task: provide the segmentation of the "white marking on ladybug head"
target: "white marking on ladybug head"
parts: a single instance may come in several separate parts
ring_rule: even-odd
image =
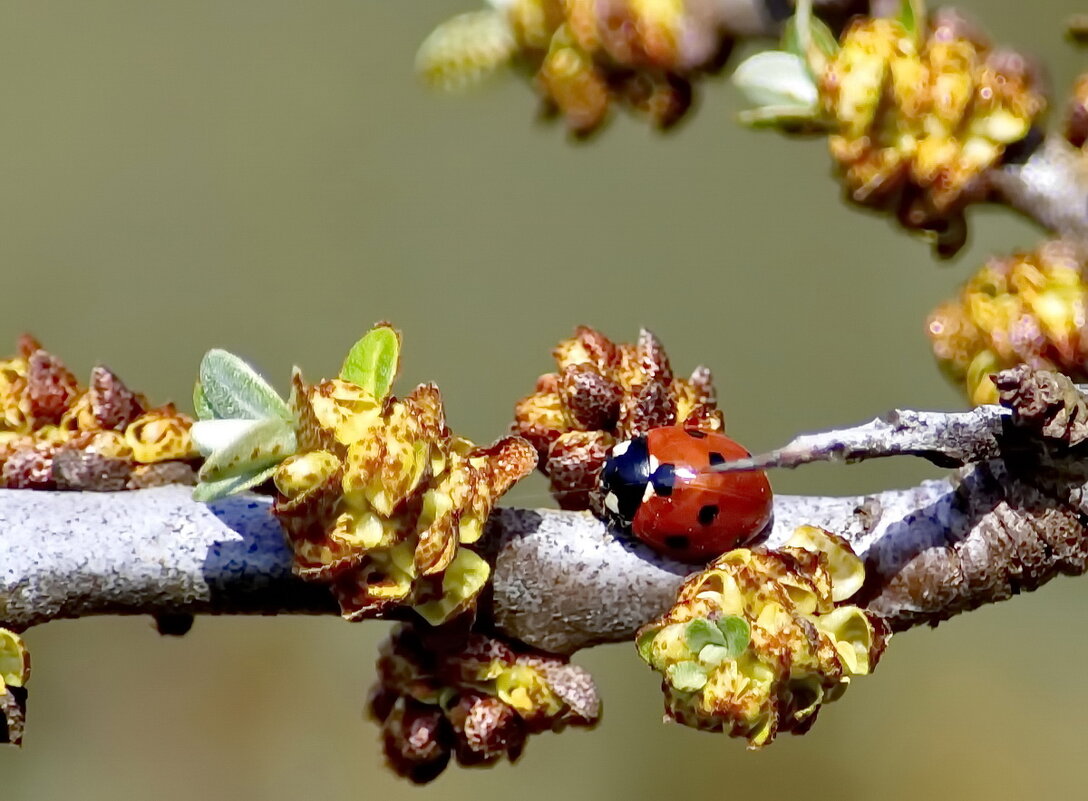
[[[649,473],[652,474],[656,471],[659,466],[659,460],[655,456],[651,454],[648,458],[648,465]]]
[[[623,455],[629,449],[631,442],[629,439],[616,444],[612,451],[612,456],[615,457]]]
[[[654,486],[652,482],[647,482],[642,500],[642,502],[646,502],[650,500],[655,494]]]
[[[617,496],[614,493],[610,492],[605,496],[604,502],[605,508],[615,514],[619,514],[619,505]]]

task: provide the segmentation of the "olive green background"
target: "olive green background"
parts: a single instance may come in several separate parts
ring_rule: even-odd
[[[926,244],[840,202],[823,143],[743,131],[732,121],[741,101],[723,79],[704,87],[702,109],[666,138],[625,117],[587,146],[568,143],[560,128],[534,123],[534,98],[525,84],[510,77],[459,98],[429,94],[412,75],[413,51],[432,26],[475,1],[283,0],[3,0],[0,17],[0,341],[30,329],[83,376],[100,359],[154,398],[187,401],[200,354],[217,345],[249,358],[282,386],[293,363],[315,376],[332,374],[350,344],[375,320],[390,319],[405,331],[403,386],[436,379],[456,430],[483,441],[504,433],[514,403],[550,365],[548,350],[579,322],[627,340],[644,324],[661,335],[681,370],[703,361],[715,369],[732,434],[755,450],[772,447],[801,431],[857,422],[894,406],[952,408],[962,403],[933,367],[923,331],[924,316],[988,254],[1035,243],[1038,233],[1003,209],[975,211],[971,247],[949,267],[933,263]],[[740,742],[663,725],[656,680],[625,644],[578,656],[595,673],[605,700],[605,720],[596,731],[534,737],[518,767],[451,771],[425,790],[415,790],[383,769],[375,727],[360,713],[383,624],[349,625],[334,619],[201,619],[183,639],[159,638],[146,618],[54,623],[27,635],[35,663],[26,747],[0,752],[0,797],[7,800],[487,798],[578,799],[733,797],[868,799],[1014,799],[1081,796],[1088,745],[1086,582],[1063,579],[1036,594],[896,638],[875,676],[860,681],[802,738],[785,737],[762,753],[748,753]],[[1061,38],[1061,22],[1080,2],[973,2],[996,37],[1046,56],[1055,87],[1065,88],[1081,59]],[[853,493],[907,484],[938,472],[902,459],[879,465],[810,468],[772,477],[779,492]],[[513,503],[545,503],[544,483],[536,478],[514,492]]]

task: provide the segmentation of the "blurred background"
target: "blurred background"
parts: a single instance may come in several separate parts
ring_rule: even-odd
[[[8,353],[20,331],[31,330],[82,377],[100,360],[154,399],[188,402],[199,357],[213,345],[241,353],[283,388],[293,363],[314,377],[333,374],[350,344],[375,320],[390,319],[405,332],[403,389],[427,379],[441,384],[452,426],[476,440],[490,440],[506,431],[514,403],[550,365],[549,349],[581,322],[626,342],[642,324],[658,332],[680,370],[705,362],[715,370],[731,433],[754,451],[776,446],[800,431],[859,422],[892,407],[955,408],[963,402],[936,372],[923,331],[926,314],[990,254],[1033,245],[1040,234],[1002,208],[972,213],[972,243],[954,263],[938,266],[924,243],[840,202],[823,141],[802,142],[740,129],[733,121],[741,101],[724,80],[710,82],[692,119],[667,137],[622,117],[592,143],[572,146],[559,127],[534,122],[535,97],[514,77],[457,98],[427,93],[412,73],[414,50],[433,26],[477,0],[321,0],[2,0],[0,18],[0,340]],[[183,639],[159,638],[148,619],[96,619],[52,624],[27,634],[35,662],[25,748],[0,750],[2,798],[36,800],[388,798],[618,799],[707,795],[857,799],[1066,797],[1083,791],[1088,691],[1076,672],[1088,660],[1087,581],[1060,579],[1040,592],[895,639],[875,676],[859,681],[803,738],[784,737],[762,753],[748,753],[740,742],[662,724],[658,683],[627,644],[595,649],[576,658],[594,672],[605,700],[605,720],[596,731],[534,737],[517,767],[449,771],[428,788],[416,790],[384,769],[375,727],[361,710],[385,624],[349,625],[335,619],[201,619]],[[1078,2],[967,2],[999,41],[1045,56],[1054,88],[1062,93],[1085,58],[1062,41],[1062,23]],[[898,461],[850,467],[815,467],[771,476],[779,492],[852,494],[912,483],[938,472],[922,463]],[[511,504],[547,504],[544,482],[536,477],[515,491]]]

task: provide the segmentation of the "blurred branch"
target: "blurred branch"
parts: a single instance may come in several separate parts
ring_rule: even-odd
[[[807,461],[848,456],[857,460],[910,453],[966,465],[949,478],[873,495],[841,498],[786,496],[777,497],[770,546],[783,542],[798,524],[818,525],[844,536],[869,565],[870,581],[865,593],[869,607],[887,616],[896,630],[939,619],[1037,587],[1057,574],[1080,574],[1087,568],[1088,465],[1078,454],[1088,426],[1087,404],[1067,378],[1019,369],[1002,375],[998,384],[1011,415],[989,406],[967,413],[894,413],[875,423],[820,435],[821,448],[809,448]],[[206,505],[192,501],[188,487],[169,487],[122,493],[0,491],[0,624],[19,630],[55,619],[101,614],[224,614],[335,613],[335,606],[324,587],[304,583],[291,574],[291,559],[266,497],[246,496]],[[505,634],[557,653],[630,638],[637,626],[668,609],[688,566],[662,560],[643,547],[619,537],[587,513],[504,509],[491,518],[489,537],[495,567],[493,597],[481,610]],[[833,442],[855,443],[847,448],[822,447]]]
[[[1088,161],[1083,152],[1058,135],[1051,134],[1021,163],[1009,163],[991,172],[990,181],[1000,199],[1057,235],[1075,244],[1084,245],[1088,242]]]

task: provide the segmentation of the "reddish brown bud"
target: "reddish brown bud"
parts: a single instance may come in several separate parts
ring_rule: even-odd
[[[383,729],[383,746],[389,765],[396,773],[415,783],[422,784],[431,781],[445,769],[450,757],[449,734],[448,725],[439,709],[419,704],[409,699],[402,699],[393,708],[385,721]]]
[[[571,431],[560,436],[550,448],[544,469],[550,479],[560,507],[564,509],[579,510],[590,508],[593,493],[597,488],[599,474],[605,463],[610,449],[615,443],[615,439],[606,431]]]
[[[27,692],[24,687],[5,686],[0,681],[0,744],[21,745],[24,731],[26,708]]]
[[[22,333],[17,340],[17,352],[19,357],[25,360],[29,360],[36,351],[44,349],[41,343],[32,335],[28,333]]]
[[[169,461],[143,465],[137,465],[133,470],[125,488],[132,490],[175,484],[190,486],[195,486],[197,482],[197,473],[191,465],[185,462],[175,461]]]
[[[78,382],[75,377],[58,358],[44,350],[39,349],[30,356],[27,380],[27,388],[31,414],[37,423],[43,422],[58,423],[79,393]]]
[[[625,397],[618,428],[621,435],[627,438],[642,435],[654,428],[674,425],[676,421],[676,403],[668,385],[657,381],[651,381]]]
[[[57,488],[61,490],[90,491],[120,491],[126,489],[128,480],[132,470],[131,460],[107,456],[91,451],[83,451],[72,448],[60,448],[53,459],[52,476]]]
[[[508,753],[512,762],[520,755],[525,739],[525,732],[515,711],[496,697],[467,691],[447,713],[455,734],[458,762],[467,766],[494,762]]]
[[[55,488],[52,471],[54,447],[44,444],[40,444],[35,447],[16,451],[6,459],[0,472],[0,483],[7,489],[28,489],[47,490]]]
[[[105,366],[99,365],[94,368],[91,375],[91,385],[88,393],[93,416],[101,428],[121,431],[144,412],[135,394],[122,382],[120,378]]]
[[[590,363],[580,363],[567,366],[562,372],[559,382],[559,393],[568,413],[574,422],[587,430],[598,429],[609,429],[614,426],[619,415],[623,389],[615,382],[601,373],[598,367]]]

